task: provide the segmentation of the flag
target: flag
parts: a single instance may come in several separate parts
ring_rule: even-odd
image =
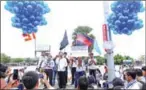
[[[60,50],[64,49],[69,43],[68,40],[67,32],[65,31],[63,39],[60,44]]]
[[[76,40],[79,41],[88,46],[91,46],[93,42],[93,38],[92,40],[89,36],[82,34],[77,34],[77,36]]]
[[[94,46],[93,46],[96,52],[100,54],[101,54],[101,53],[100,49],[96,40],[94,40]]]

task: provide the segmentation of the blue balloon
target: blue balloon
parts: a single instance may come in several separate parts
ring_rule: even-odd
[[[30,2],[32,6],[36,6],[36,1],[32,1]]]
[[[47,4],[44,3],[44,1],[7,1],[6,6],[5,4],[5,9],[10,12],[14,14],[15,16],[11,18],[13,28],[14,27],[23,29],[21,30],[25,32],[22,33],[28,33],[37,32],[38,30],[37,26],[40,25],[46,25],[47,23],[47,22],[43,16],[45,14],[51,11],[50,10],[50,9]]]
[[[22,22],[26,24],[27,23],[29,22],[27,18],[23,18],[22,21]]]
[[[124,21],[125,17],[124,19],[124,16],[120,16],[119,19],[120,21]]]
[[[27,8],[28,11],[32,11],[33,9],[34,8],[30,5],[28,5]]]
[[[36,16],[36,20],[39,21],[43,20],[42,19],[42,17],[40,16]]]
[[[15,13],[18,13],[19,12],[19,8],[18,7],[14,7],[13,9]]]
[[[35,33],[38,31],[37,27],[34,27],[33,29],[33,33],[34,31]]]
[[[30,29],[27,31],[29,35],[30,34],[34,32]]]
[[[132,33],[133,32],[129,30],[127,34],[127,35],[131,35]]]
[[[21,28],[21,24],[19,23],[12,23],[12,26],[17,28]]]
[[[121,24],[122,23],[118,20],[116,20],[115,22],[115,26],[116,24],[117,26]]]
[[[29,3],[29,1],[24,1],[25,6],[27,6]]]
[[[9,11],[10,11],[10,7],[6,5],[5,4],[4,8]]]
[[[33,16],[30,16],[30,20],[35,20],[35,16],[31,15]]]
[[[114,34],[118,34],[116,30],[113,31]]]
[[[27,31],[27,26],[22,26],[22,29],[26,31]]]
[[[35,26],[31,23],[29,23],[28,26],[29,28],[33,28]]]
[[[17,17],[12,17],[11,20],[13,23],[20,23],[20,19]]]
[[[118,34],[122,34],[131,35],[134,30],[139,29],[143,27],[143,21],[138,19],[138,13],[142,11],[144,11],[144,9],[142,1],[132,1],[128,2],[122,1],[117,1],[113,3],[112,2],[111,7],[112,12],[109,16],[107,20],[110,30],[114,31],[115,35],[116,33]]]
[[[23,2],[18,2],[18,7],[21,8],[23,7]]]

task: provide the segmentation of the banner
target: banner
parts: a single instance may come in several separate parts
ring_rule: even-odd
[[[51,48],[50,45],[36,45],[36,50],[37,52],[46,51],[50,51]]]
[[[72,46],[71,49],[71,56],[77,57],[82,56],[88,56],[88,46]]]

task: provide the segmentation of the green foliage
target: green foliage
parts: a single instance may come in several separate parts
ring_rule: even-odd
[[[122,55],[118,54],[114,56],[114,63],[119,65],[122,64],[122,63],[124,59]]]
[[[94,56],[94,57],[97,61],[97,65],[103,65],[105,62],[105,58],[100,56]]]
[[[3,53],[1,53],[1,62],[4,63],[9,63],[11,60],[11,58],[5,54]]]
[[[79,33],[87,35],[91,38],[94,39],[96,37],[92,34],[89,33],[92,31],[92,28],[88,26],[79,26],[75,29],[74,30],[74,31],[72,35],[73,42],[75,42],[76,37],[75,36],[76,33]],[[93,44],[89,47],[88,48],[88,52],[92,52],[93,48]]]
[[[133,60],[133,58],[129,56],[124,56],[124,58],[123,56],[124,60]]]
[[[19,63],[24,61],[24,58],[14,58],[11,60],[15,63]]]
[[[135,60],[131,57],[126,55],[127,56],[123,56],[119,54],[118,54],[114,56],[114,63],[118,65],[122,64],[123,62],[123,60],[133,60],[131,61]]]

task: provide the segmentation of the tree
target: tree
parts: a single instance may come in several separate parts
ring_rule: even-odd
[[[9,63],[11,60],[11,58],[5,54],[3,53],[1,53],[1,62],[4,63]]]
[[[24,61],[24,58],[13,58],[12,60],[14,61],[12,62],[19,63]]]
[[[122,55],[118,54],[114,56],[114,63],[119,65],[122,64],[122,63],[124,59]]]
[[[103,65],[105,62],[105,58],[100,56],[95,56],[95,58],[97,61],[97,65]]]
[[[93,39],[96,37],[92,34],[89,33],[92,31],[92,28],[88,26],[78,26],[78,27],[74,29],[74,31],[72,35],[73,43],[73,47],[74,45],[74,43],[76,39],[75,35],[78,33],[84,34],[88,36]],[[93,44],[89,47],[88,48],[88,52],[92,52],[93,48]]]
[[[124,60],[133,60],[133,58],[129,56],[124,56],[124,58],[123,56]]]

